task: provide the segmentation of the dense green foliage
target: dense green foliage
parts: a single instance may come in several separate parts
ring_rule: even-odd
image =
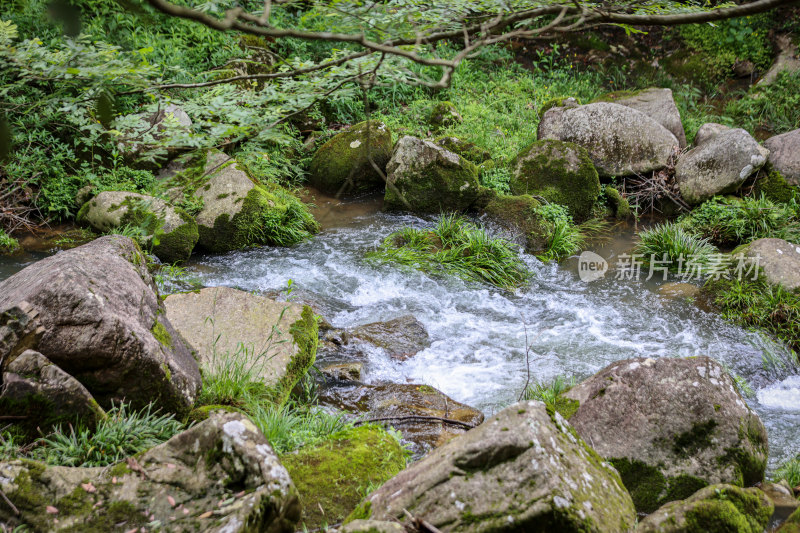
[[[777,469],[775,471],[772,477],[775,481],[782,480],[786,480],[791,487],[795,487],[800,486],[800,456],[798,456],[785,462]]]
[[[597,236],[609,227],[608,223],[599,219],[591,219],[579,225],[575,225],[566,207],[555,204],[545,204],[537,208],[537,213],[543,218],[548,231],[548,237],[545,251],[536,257],[545,262],[563,259],[582,250],[591,238]]]
[[[667,222],[654,226],[639,233],[639,240],[634,253],[642,255],[642,261],[646,264],[650,264],[651,260],[658,262],[667,261],[660,266],[667,266],[671,272],[681,270],[686,274],[690,260],[696,268],[695,273],[703,273],[712,261],[712,257],[718,253],[716,248],[705,238],[699,236],[692,231],[677,223]]]
[[[367,254],[367,258],[373,261],[407,266],[431,273],[441,273],[454,275],[466,280],[484,282],[506,289],[513,289],[524,285],[532,275],[520,258],[513,244],[501,238],[492,238],[481,228],[456,215],[443,215],[432,229],[405,228],[388,236],[379,248]]]

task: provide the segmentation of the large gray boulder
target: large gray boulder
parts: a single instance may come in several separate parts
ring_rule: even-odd
[[[396,143],[392,157],[387,166],[387,181],[384,199],[384,210],[404,210],[424,214],[438,214],[444,211],[464,211],[474,205],[480,190],[477,167],[462,157],[428,141],[405,135]]]
[[[695,136],[694,142],[695,146],[699,146],[718,134],[733,129],[727,126],[717,123],[703,123],[698,130]]]
[[[764,147],[771,151],[768,158],[774,169],[779,171],[790,185],[800,186],[800,128],[792,131],[771,137],[764,142]]]
[[[308,306],[276,301],[240,290],[224,287],[214,287],[192,292],[169,295],[165,300],[166,316],[169,321],[194,350],[201,365],[210,371],[223,367],[233,358],[250,361],[256,374],[271,391],[277,403],[284,402],[294,386],[314,363],[318,339],[318,328],[315,316]]]
[[[84,204],[77,215],[78,222],[89,225],[100,232],[106,232],[127,224],[141,228],[146,232],[149,241],[155,235],[157,243],[153,247],[153,253],[163,261],[169,263],[188,259],[199,238],[197,224],[191,216],[181,209],[173,207],[160,198],[124,191],[103,191]]]
[[[800,243],[794,244],[781,239],[773,238],[764,238],[752,242],[744,249],[740,251],[747,259],[750,264],[757,265],[769,283],[781,286],[790,291],[800,288]]]
[[[715,195],[733,192],[750,176],[761,168],[766,162],[769,151],[761,147],[755,139],[743,129],[731,129],[717,133],[680,157],[675,167],[675,178],[682,196],[691,205],[699,204]]]
[[[538,128],[538,139],[554,139],[576,144],[586,149],[600,175],[606,177],[640,174],[664,168],[679,147],[679,141],[672,133],[654,119],[635,109],[614,103],[601,102],[575,107],[553,107],[544,114]]]
[[[628,531],[633,527],[636,517],[630,497],[621,484],[618,474],[578,437],[570,426],[558,413],[550,414],[541,402],[530,401],[515,404],[500,412],[475,429],[437,449],[390,480],[366,499],[350,517],[409,522],[404,511],[424,519],[443,532],[487,532],[516,531],[605,532]]]
[[[763,479],[767,456],[767,433],[761,421],[740,396],[731,378],[720,364],[709,357],[634,359],[616,362],[571,389],[563,396],[579,403],[569,421],[585,441],[590,442],[598,453],[615,465],[640,512],[651,512],[667,501],[685,498],[706,484],[729,483],[741,486],[753,484]]]
[[[39,341],[30,346],[83,384],[101,405],[108,406],[113,402],[130,402],[134,408],[141,408],[154,401],[164,411],[185,412],[193,405],[201,385],[201,378],[196,361],[168,320],[141,250],[130,238],[119,236],[105,236],[81,246],[38,261],[0,283],[0,310],[27,301],[38,313],[38,318],[44,330]]]
[[[144,453],[114,466],[89,468],[54,466],[19,460],[0,463],[0,489],[21,513],[17,516],[8,505],[0,505],[0,522],[14,527],[23,523],[36,531],[159,531],[188,532],[203,531],[225,533],[264,531],[272,533],[294,533],[301,511],[296,491],[287,472],[265,438],[252,422],[239,413],[218,414]]]
[[[611,102],[638,110],[652,118],[672,133],[677,139],[681,148],[686,146],[686,138],[679,111],[675,103],[671,89],[665,88],[647,88],[639,91],[623,91],[613,92],[600,97],[599,101]]]

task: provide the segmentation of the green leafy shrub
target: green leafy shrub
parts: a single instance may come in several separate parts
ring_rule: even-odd
[[[672,222],[666,222],[652,227],[639,233],[639,241],[635,249],[635,254],[642,254],[644,264],[650,264],[651,260],[669,262],[668,267],[672,272],[686,266],[690,258],[702,273],[718,252],[715,246],[707,239],[699,236],[682,225]]]
[[[0,227],[0,253],[9,253],[14,251],[18,248],[19,244],[17,240],[8,234]]]
[[[545,222],[549,233],[546,251],[536,256],[544,262],[566,258],[576,253],[585,247],[590,238],[598,236],[608,228],[608,223],[599,219],[591,219],[579,225],[575,225],[566,207],[556,204],[545,204],[535,209]]]
[[[456,215],[443,215],[435,227],[430,229],[405,228],[388,236],[377,250],[368,253],[367,258],[372,261],[409,266],[428,273],[441,273],[454,275],[466,280],[485,282],[504,289],[513,289],[524,285],[532,275],[520,258],[513,243],[500,238],[492,238],[481,228]]]
[[[510,183],[512,176],[511,172],[505,167],[492,167],[494,168],[481,169],[479,176],[480,185],[494,190],[502,194],[510,194]]]

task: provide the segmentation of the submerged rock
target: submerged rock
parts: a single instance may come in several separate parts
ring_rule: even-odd
[[[254,424],[241,414],[218,414],[144,453],[112,467],[89,468],[52,466],[22,460],[0,463],[0,488],[21,513],[17,517],[7,505],[0,506],[0,522],[12,525],[25,524],[38,531],[130,531],[163,529],[173,532],[209,531],[231,533],[257,531],[293,533],[301,514],[296,491],[288,474],[264,437]]]
[[[383,322],[377,322],[355,327],[349,332],[349,336],[367,342],[384,350],[392,359],[401,360],[407,359],[430,346],[430,340],[424,325],[411,315],[405,315],[400,317]]]
[[[773,505],[765,495],[757,488],[746,489],[726,484],[718,484],[703,488],[685,500],[668,503],[641,521],[636,529],[636,533],[706,533],[710,531],[721,531],[741,533],[761,533],[766,530],[773,512]]]
[[[197,224],[189,214],[168,204],[163,200],[154,197],[126,191],[104,191],[85,203],[78,213],[77,222],[87,224],[99,232],[106,232],[127,224],[142,228],[150,240],[154,235],[158,243],[153,246],[153,253],[162,261],[168,263],[185,260],[189,258],[199,237]]]
[[[350,381],[359,381],[362,379],[363,371],[363,363],[357,362],[353,362],[349,363],[344,363],[325,365],[320,371],[327,376],[335,380]]]
[[[317,150],[312,159],[309,169],[309,183],[326,194],[344,196],[380,190],[384,188],[384,180],[380,172],[375,169],[370,158],[383,173],[391,156],[393,146],[391,132],[384,123],[377,121],[358,123],[347,130],[336,135]]]
[[[366,487],[380,485],[401,471],[406,465],[405,454],[397,440],[380,428],[363,426],[346,430],[332,435],[320,445],[302,448],[294,452],[283,455],[281,460],[298,491],[303,509],[303,515],[300,526],[310,530],[329,524],[341,522],[358,504]]]
[[[426,385],[404,384],[389,384],[369,385],[361,383],[334,384],[320,390],[319,399],[322,404],[349,412],[363,414],[366,419],[388,419],[383,421],[399,429],[404,438],[412,443],[414,453],[419,456],[431,449],[442,445],[454,437],[483,422],[483,415],[480,411],[452,399],[436,389]],[[424,417],[438,417],[456,421],[462,424],[452,424]]]
[[[761,483],[758,487],[772,503],[774,507],[772,521],[782,521],[786,520],[795,512],[800,508],[800,501],[795,497],[792,489],[789,485],[787,481],[783,480],[777,483],[765,482]]]
[[[315,316],[309,307],[271,300],[265,297],[226,287],[215,287],[187,293],[169,295],[165,300],[166,316],[175,328],[192,347],[202,367],[213,368],[232,358],[249,358],[256,372],[273,394],[276,402],[283,403],[294,386],[305,374],[315,360],[318,337],[318,328]]]
[[[554,139],[579,145],[586,149],[592,162],[601,176],[608,177],[646,173],[666,167],[679,145],[674,135],[655,120],[638,110],[614,103],[601,102],[575,107],[553,107],[545,113],[538,127],[538,139]]]
[[[792,131],[771,137],[764,142],[764,147],[770,151],[769,157],[769,161],[774,169],[780,172],[789,184],[800,188],[800,128]]]
[[[732,129],[723,131],[712,136],[681,156],[675,166],[675,179],[683,198],[691,205],[697,205],[716,195],[734,192],[751,175],[762,167],[766,162],[769,151],[761,147],[755,139],[742,129]]]
[[[687,146],[686,138],[679,111],[675,103],[671,89],[665,88],[647,88],[642,90],[632,91],[619,91],[606,94],[594,101],[611,102],[638,110],[656,121],[672,133],[678,141],[681,148]]]
[[[26,301],[37,311],[44,331],[41,339],[31,347],[83,384],[101,405],[110,406],[111,402],[130,402],[135,410],[155,401],[163,411],[183,413],[191,409],[200,388],[201,379],[197,363],[166,317],[142,252],[130,238],[119,236],[105,236],[81,246],[38,261],[0,283],[0,309]]]
[[[636,517],[633,505],[616,472],[579,438],[561,415],[548,413],[543,403],[531,401],[514,404],[492,417],[477,428],[449,442],[406,469],[369,496],[349,518],[408,521],[405,511],[422,518],[444,532],[558,531],[563,532],[628,532],[634,525]]]
[[[781,239],[770,238],[754,240],[744,248],[739,250],[747,258],[749,263],[757,265],[769,283],[782,286],[785,290],[792,291],[800,288],[800,244],[794,244]]]
[[[635,359],[616,362],[569,390],[564,396],[580,403],[570,421],[580,435],[617,468],[639,511],[652,512],[665,502],[685,498],[703,486],[716,483],[730,483],[740,486],[751,485],[763,479],[767,456],[767,433],[759,418],[742,399],[729,375],[719,363],[708,357]]]
[[[387,184],[384,199],[384,209],[390,211],[405,210],[423,214],[438,214],[444,211],[463,211],[471,207],[477,199],[480,188],[477,167],[462,157],[428,141],[405,135],[396,144],[390,161],[387,166]]]
[[[585,148],[572,143],[549,139],[536,142],[522,151],[511,163],[513,174],[510,184],[513,195],[525,195],[540,196],[548,202],[566,206],[574,218],[579,221],[587,219],[601,191],[598,174]]]

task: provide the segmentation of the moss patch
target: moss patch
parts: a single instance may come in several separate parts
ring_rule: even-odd
[[[768,199],[776,203],[788,203],[795,197],[800,198],[800,188],[790,185],[779,171],[775,170],[768,162],[759,174],[757,179],[754,184],[753,193],[756,197],[763,195]]]
[[[619,471],[622,482],[630,493],[637,511],[643,513],[651,513],[667,502],[686,498],[701,488],[707,485],[705,481],[691,476],[683,475],[672,478],[666,477],[658,468],[648,465],[641,461],[624,458],[613,458],[608,461]]]
[[[395,475],[405,467],[405,455],[397,440],[381,429],[374,427],[357,427],[336,434],[323,444],[285,455],[281,459],[299,492],[304,514],[302,521],[304,526],[310,529],[341,521],[356,508],[368,489],[375,488]],[[365,518],[368,513],[362,507],[356,518]]]
[[[307,304],[301,312],[301,317],[290,326],[290,333],[298,350],[287,366],[285,375],[281,379],[270,391],[270,395],[275,403],[281,404],[285,403],[294,386],[303,378],[314,363],[319,341],[319,332],[318,317]]]
[[[529,195],[512,196],[504,195],[494,195],[492,199],[487,203],[483,211],[503,226],[512,231],[518,231],[524,236],[526,252],[535,253],[545,250],[550,234],[549,227],[538,212],[541,203]]]
[[[173,340],[171,336],[163,324],[156,318],[153,326],[151,332],[158,342],[167,348],[172,349],[173,347]]]

